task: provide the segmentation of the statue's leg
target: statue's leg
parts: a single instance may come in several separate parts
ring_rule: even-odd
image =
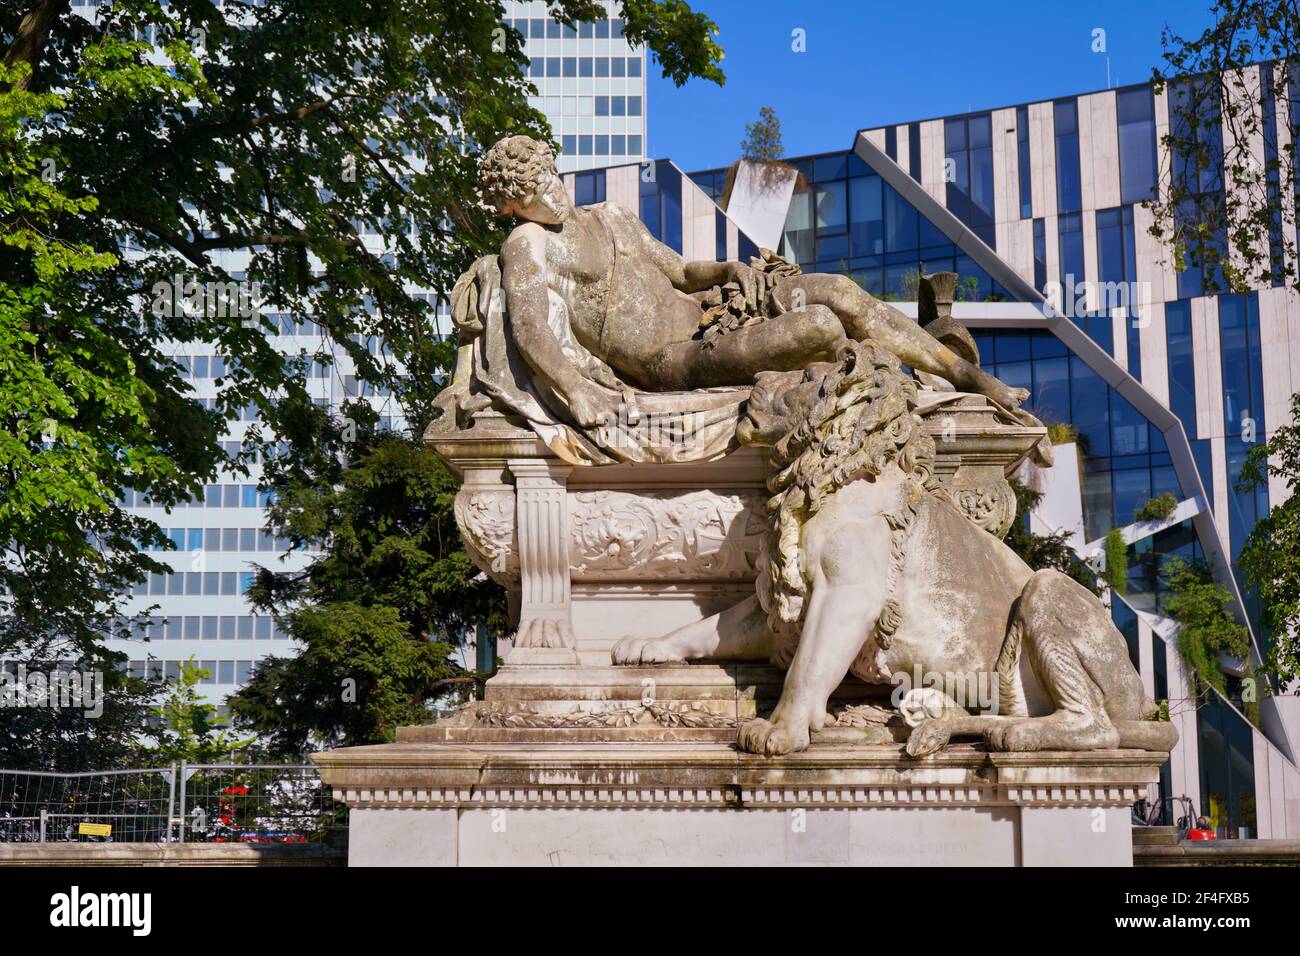
[[[886,595],[885,575],[862,574],[862,569],[888,567],[890,534],[883,517],[875,516],[869,520],[847,522],[822,544],[812,571],[812,586],[799,642],[784,682],[781,698],[769,719],[751,720],[740,727],[737,744],[744,751],[771,756],[806,749],[812,730],[819,730],[826,724],[828,699],[845,677],[881,611]]]
[[[760,371],[796,371],[814,362],[835,360],[846,341],[843,326],[829,309],[819,306],[800,313],[783,315],[707,339],[693,339],[666,345],[649,362],[649,378],[665,389],[689,389],[727,385],[749,385]]]
[[[631,665],[707,659],[730,660],[767,660],[771,655],[772,641],[766,618],[756,596],[752,596],[723,611],[656,638],[625,637],[616,644],[611,655],[614,664]]]
[[[893,352],[901,361],[915,369],[944,377],[958,388],[984,394],[1011,410],[1017,408],[1030,394],[1025,390],[1010,387],[959,356],[899,311],[873,297],[848,276],[828,274],[809,274],[789,277],[778,281],[774,290],[778,301],[791,311],[817,305],[829,307],[842,323],[847,335],[859,341],[872,340]]]
[[[1037,571],[1024,588],[1015,611],[1012,627],[1020,630],[1021,652],[1027,654],[1035,677],[1057,709],[1051,715],[1014,720],[990,729],[987,740],[995,749],[1016,751],[1109,749],[1119,746],[1121,735],[1110,715],[1121,715],[1121,719],[1136,721],[1143,710],[1141,681],[1128,658],[1126,645],[1102,604],[1081,585],[1056,570]]]

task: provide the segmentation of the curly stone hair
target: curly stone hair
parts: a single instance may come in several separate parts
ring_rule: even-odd
[[[789,666],[809,591],[799,557],[802,527],[845,485],[863,474],[880,475],[891,463],[903,471],[911,488],[907,507],[884,516],[895,534],[891,549],[897,566],[916,503],[922,494],[944,496],[932,474],[935,446],[915,411],[917,398],[916,383],[902,371],[897,357],[872,342],[851,342],[843,362],[824,372],[815,402],[771,449],[769,488],[769,533],[759,557],[757,592],[772,629],[779,638],[774,660],[782,666]],[[888,608],[876,629],[891,632],[897,627],[896,608]]]
[[[554,156],[549,144],[525,135],[517,135],[501,139],[486,152],[480,161],[479,184],[484,197],[499,210],[514,202],[522,201],[537,192],[542,174],[556,174]]]

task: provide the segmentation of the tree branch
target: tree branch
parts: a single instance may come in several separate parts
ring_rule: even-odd
[[[36,0],[36,4],[23,16],[5,56],[5,67],[12,67],[21,61],[31,66],[27,75],[19,79],[10,86],[11,91],[22,91],[28,89],[34,76],[50,32],[54,24],[70,5],[70,0]]]

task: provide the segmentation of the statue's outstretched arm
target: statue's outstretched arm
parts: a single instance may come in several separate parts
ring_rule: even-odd
[[[555,389],[566,402],[573,419],[582,427],[593,427],[601,422],[603,401],[594,387],[565,356],[548,322],[549,301],[546,264],[544,256],[545,238],[541,227],[530,223],[516,229],[502,247],[503,281],[512,339],[529,366]]]

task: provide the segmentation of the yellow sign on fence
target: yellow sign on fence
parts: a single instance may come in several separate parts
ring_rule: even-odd
[[[81,822],[78,828],[79,835],[88,836],[95,836],[106,837],[111,835],[113,825]]]

